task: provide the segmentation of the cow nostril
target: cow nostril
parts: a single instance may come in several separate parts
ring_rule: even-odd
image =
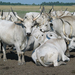
[[[42,31],[42,29],[39,30]]]
[[[30,36],[31,34],[32,33],[27,33],[27,36]]]

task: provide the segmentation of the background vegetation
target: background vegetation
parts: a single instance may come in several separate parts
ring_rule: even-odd
[[[18,6],[14,5],[15,6],[11,5],[0,5],[0,10],[7,11],[7,12],[11,11],[11,6],[13,10],[18,13],[19,16],[24,17],[25,13],[30,12],[40,12],[39,8],[40,10],[40,5],[36,6],[28,5],[16,5]],[[66,10],[64,9],[69,8],[67,10],[71,12],[74,12],[75,8],[75,6],[54,6],[54,10]],[[50,12],[48,11],[53,7],[51,6],[45,6],[44,5],[46,12]],[[42,7],[42,6],[41,5],[41,7]]]
[[[36,4],[34,3],[30,5],[49,5],[47,6],[52,5],[65,5],[63,6],[67,5],[68,6],[75,5],[75,3],[65,3],[57,1],[58,2],[43,2],[40,4]],[[0,1],[0,5],[29,5],[31,4],[26,4],[16,3],[4,2]]]

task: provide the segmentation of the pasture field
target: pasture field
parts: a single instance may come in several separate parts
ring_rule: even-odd
[[[11,11],[11,6],[15,12],[16,11],[18,13],[19,16],[24,17],[25,13],[27,13],[27,12],[40,12],[39,8],[40,8],[40,6],[31,6],[31,5],[29,6],[22,5],[22,6],[20,5],[20,6],[17,6],[17,5],[0,5],[0,9],[4,11]],[[67,9],[68,11],[73,12],[75,10],[75,6],[54,6],[54,10],[65,10],[66,8],[69,8]],[[44,6],[47,13],[52,8],[52,6]],[[41,6],[41,7],[43,7]]]

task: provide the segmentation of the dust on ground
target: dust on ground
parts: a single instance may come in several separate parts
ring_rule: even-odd
[[[71,57],[70,55],[70,61],[65,63],[67,64],[65,65],[61,65],[57,67],[49,67],[37,66],[33,61],[31,58],[32,51],[26,51],[25,54],[25,60],[26,64],[24,65],[18,65],[18,60],[17,62],[18,58],[16,52],[17,51],[10,50],[6,50],[7,54],[6,52],[7,59],[8,60],[4,62],[2,58],[3,58],[3,53],[0,53],[1,58],[0,63],[0,75],[75,75],[75,54],[74,50],[70,52]]]

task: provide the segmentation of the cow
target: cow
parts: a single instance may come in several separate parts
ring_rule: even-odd
[[[18,21],[18,20],[14,15],[12,12],[3,12],[3,9],[0,13],[0,19],[5,20],[13,21],[14,22]],[[17,14],[17,12],[13,12],[16,14]]]
[[[38,47],[41,43],[43,43],[46,37],[44,34],[44,32],[42,32],[41,33],[40,28],[35,27],[35,30],[34,27],[31,35],[29,38],[28,43],[28,44],[26,48],[31,50],[32,49],[33,50]],[[31,47],[32,47],[32,48],[31,49]]]
[[[65,16],[60,18],[54,18],[56,19],[52,20],[51,26],[52,26],[54,31],[59,35],[68,41],[70,40],[72,38],[69,38],[75,36],[75,28],[74,30],[75,26],[75,16]],[[68,54],[67,52],[67,56],[70,56],[69,51],[67,49]],[[67,46],[68,44],[68,43],[67,41]]]
[[[29,12],[25,14],[24,18],[19,17],[18,15],[14,13],[12,9],[11,9],[14,15],[19,19],[24,22],[25,22],[25,24],[26,30],[31,30],[26,32],[30,33],[28,34],[31,34],[30,31],[31,33],[34,26],[33,25],[35,21],[35,25],[41,26],[42,25],[46,24],[47,22],[47,25],[49,21],[49,17],[48,14],[44,13],[42,12],[44,12],[44,8],[43,7],[40,13],[38,12]],[[26,26],[27,26],[27,27],[26,28]],[[29,29],[27,29],[27,28],[28,28]]]
[[[3,45],[3,60],[6,61],[6,55],[5,51],[7,43],[9,45],[14,45],[16,48],[17,53],[18,57],[18,64],[20,65],[25,63],[24,59],[24,55],[25,49],[27,45],[27,38],[26,29],[24,25],[25,24],[20,23],[16,23],[9,21],[4,20],[0,20],[0,40],[2,41]],[[22,60],[21,58],[22,55]]]
[[[51,22],[46,21],[43,25],[39,26],[41,32],[42,31],[43,32],[52,31],[52,30],[50,26]]]
[[[39,46],[41,46],[39,45],[45,42],[45,41],[49,39],[48,37],[52,38],[50,37],[53,36],[51,37],[55,36],[55,33],[50,31],[51,30],[47,30],[50,29],[50,25],[47,27],[46,25],[47,29],[42,29],[44,30],[40,29],[40,27],[37,28],[36,26],[33,28],[31,36],[29,37],[28,44],[26,48],[28,50],[33,50],[37,48]],[[43,27],[45,28],[44,25]],[[41,24],[41,26],[42,26],[42,25]]]
[[[20,17],[16,14],[15,14],[13,10],[12,11],[14,15],[15,16],[21,21],[19,22],[13,22],[4,20],[0,20],[0,40],[2,41],[3,45],[3,60],[5,61],[6,60],[6,56],[5,52],[6,44],[10,45],[14,45],[16,47],[18,58],[18,64],[21,65],[19,64],[24,64],[25,63],[24,59],[24,55],[25,49],[27,45],[27,41],[29,36],[31,35],[32,29],[35,25],[35,20],[36,20],[32,15],[32,19],[29,19],[25,17],[24,19]],[[22,55],[22,60],[21,58]]]
[[[53,19],[65,16],[72,16],[71,12],[67,11],[67,7],[65,10],[65,11],[60,10],[58,11],[54,11],[53,7],[52,9],[50,9],[49,13],[51,18]]]
[[[31,56],[36,65],[41,65],[47,67],[51,65],[55,66],[53,67],[58,66],[62,64],[67,64],[63,61],[69,61],[70,59],[64,54],[66,50],[66,44],[63,38],[54,38],[56,37],[52,38],[49,40],[48,40],[44,43],[34,50]]]

